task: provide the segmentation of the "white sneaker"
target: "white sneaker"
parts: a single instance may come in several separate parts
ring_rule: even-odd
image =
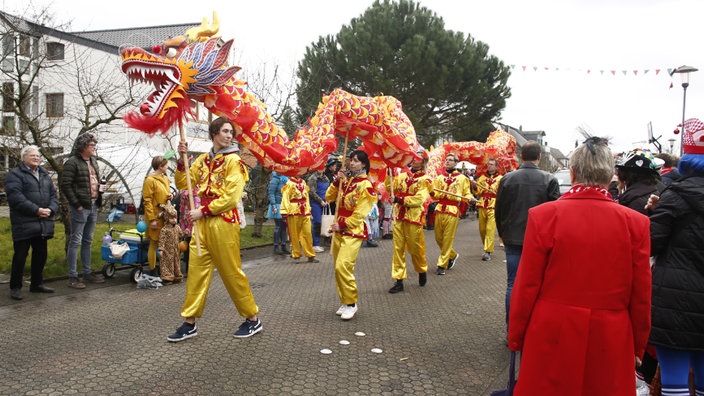
[[[341,316],[344,311],[344,310],[346,307],[346,305],[344,304],[339,307],[340,308],[336,311],[336,315],[339,316]]]
[[[324,252],[324,248],[323,248],[319,246],[313,246],[313,250],[316,252]]]
[[[345,306],[342,313],[341,314],[341,319],[344,320],[349,320],[354,317],[354,316],[358,309],[356,304],[353,306]]]

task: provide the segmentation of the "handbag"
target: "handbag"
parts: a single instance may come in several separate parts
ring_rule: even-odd
[[[117,259],[121,259],[124,255],[124,254],[130,250],[130,248],[128,244],[124,242],[117,241],[113,241],[109,245],[112,257]]]
[[[328,205],[323,208],[323,211],[321,217],[321,227],[320,236],[324,237],[328,237],[332,236],[331,228],[335,218],[335,215],[331,213],[329,205]]]

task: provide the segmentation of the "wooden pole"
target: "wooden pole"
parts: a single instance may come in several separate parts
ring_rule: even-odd
[[[335,225],[337,223],[338,215],[341,202],[342,191],[344,187],[342,181],[341,179],[338,189],[338,193],[336,199],[336,208],[334,220]],[[344,170],[346,163],[345,161],[348,144],[349,131],[346,132],[342,160],[342,166],[341,170]],[[332,253],[332,248],[331,251]]]
[[[472,197],[466,197],[459,194],[453,193],[445,190],[437,189],[439,188],[434,188],[434,191],[442,192],[442,193],[453,196],[458,197],[464,200],[470,201],[476,201],[476,198]]]
[[[187,153],[181,153],[181,159],[185,167],[185,171],[190,208],[191,210],[195,209],[195,203],[192,189],[192,185],[190,175],[190,168]],[[196,244],[197,248],[197,255],[201,256],[200,240],[196,225],[197,225],[197,222],[193,222],[192,227],[192,234],[195,239]],[[182,124],[179,122],[180,141],[185,143],[186,141],[185,132]]]

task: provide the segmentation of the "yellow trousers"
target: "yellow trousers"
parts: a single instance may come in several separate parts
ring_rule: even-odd
[[[410,254],[414,268],[417,273],[423,273],[427,272],[426,248],[424,235],[422,226],[416,225],[401,221],[394,221],[392,228],[393,239],[392,278],[398,280],[402,280],[407,278],[406,263],[406,250]]]
[[[447,269],[449,260],[457,256],[457,253],[453,247],[456,231],[458,227],[459,219],[456,215],[454,215],[443,213],[437,213],[436,216],[434,229],[436,242],[440,250],[440,254],[437,261],[437,266]]]
[[[301,215],[286,216],[287,221],[289,238],[291,245],[291,255],[293,258],[297,258],[301,257],[301,247],[306,257],[315,257],[316,253],[313,249],[311,216]]]
[[[149,240],[149,245],[147,257],[150,270],[154,270],[156,266],[157,256],[158,245],[159,241],[157,240]]]
[[[198,221],[193,230],[198,232],[201,244],[201,253],[199,257],[196,246],[196,238],[191,238],[189,255],[190,256],[185,299],[180,315],[185,318],[194,317],[198,318],[202,316],[214,269],[217,269],[231,299],[242,317],[252,317],[258,313],[258,307],[255,302],[248,280],[242,269],[240,254],[240,224],[227,222],[218,216],[213,216]]]
[[[494,249],[494,239],[496,230],[495,215],[495,209],[490,209],[478,208],[478,213],[479,217],[478,219],[480,236],[482,240],[484,252],[492,253]]]
[[[357,257],[363,241],[363,239],[349,236],[344,236],[339,233],[335,233],[333,237],[331,248],[335,265],[335,278],[338,293],[341,303],[347,305],[356,303],[358,299],[358,293],[354,271]]]

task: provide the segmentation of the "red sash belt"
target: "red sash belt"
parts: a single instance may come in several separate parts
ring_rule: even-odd
[[[447,206],[451,206],[458,207],[459,203],[458,201],[455,201],[447,199],[440,199],[438,202],[443,205]]]

